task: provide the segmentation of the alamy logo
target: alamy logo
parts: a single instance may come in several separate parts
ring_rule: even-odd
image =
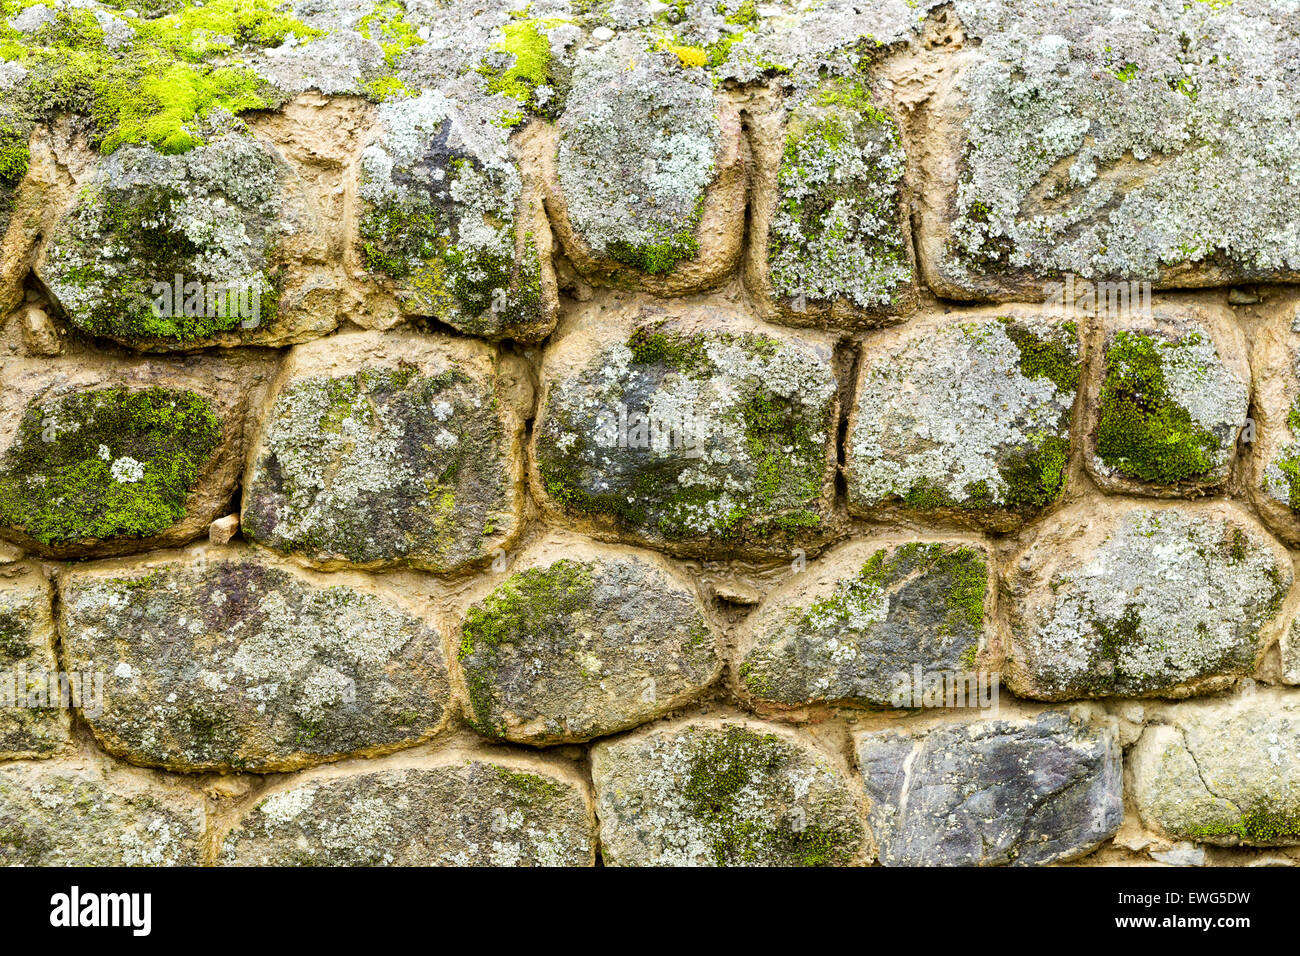
[[[136,937],[150,936],[152,900],[150,893],[82,893],[75,884],[68,893],[59,893],[51,896],[50,926],[61,928],[96,927],[130,927]]]
[[[148,295],[138,294],[141,305],[146,305],[157,318],[195,317],[213,319],[239,319],[241,328],[252,329],[260,325],[261,292],[258,288],[245,282],[227,281],[188,281],[179,272],[169,281],[154,282]]]
[[[669,414],[646,413],[631,411],[625,404],[619,403],[615,408],[601,410],[597,415],[595,434],[597,444],[609,448],[649,450],[658,453],[675,452],[690,458],[702,457],[711,431],[709,417],[679,410]]]

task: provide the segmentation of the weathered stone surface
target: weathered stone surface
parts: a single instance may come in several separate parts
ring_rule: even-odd
[[[575,772],[550,763],[503,753],[471,752],[387,761],[372,768],[330,768],[305,774],[277,787],[248,811],[222,840],[217,862],[239,866],[374,866],[591,866],[595,855],[595,823],[588,789]]]
[[[682,311],[630,310],[615,316],[589,306],[545,354],[539,419],[534,432],[534,490],[548,511],[586,524],[593,533],[632,540],[677,553],[782,553],[825,536],[830,525],[837,395],[830,343],[817,336],[799,336],[756,324],[734,311],[701,306]]]
[[[359,192],[364,204],[357,228],[361,261],[371,272],[392,278],[405,312],[434,317],[462,331],[495,339],[541,340],[554,328],[558,298],[551,260],[552,244],[549,222],[541,205],[540,181],[512,159],[508,142],[509,128],[484,118],[437,90],[426,90],[417,96],[392,99],[380,105],[377,120],[383,129],[361,155]]]
[[[1207,702],[1190,702],[1163,709],[1163,723],[1148,727],[1129,755],[1128,783],[1143,823],[1169,835],[1217,845],[1300,845],[1300,704],[1291,691],[1263,690],[1251,694]]]
[[[69,668],[106,670],[103,714],[84,716],[105,750],[136,763],[184,771],[286,771],[351,754],[381,754],[415,744],[434,736],[445,722],[450,690],[439,632],[379,586],[345,574],[318,577],[267,561],[254,552],[227,548],[196,548],[186,559],[97,565],[70,571],[62,587],[63,647]]]
[[[1287,295],[1271,308],[1273,314],[1256,331],[1252,359],[1254,402],[1252,407],[1253,429],[1250,448],[1251,462],[1250,493],[1252,502],[1269,528],[1290,545],[1300,544],[1300,296]]]
[[[647,51],[643,42],[630,35],[578,54],[567,105],[553,132],[554,153],[547,176],[547,200],[559,240],[577,269],[592,279],[672,295],[697,291],[720,283],[735,267],[743,241],[746,182],[740,119],[734,106],[715,96],[705,73],[684,68],[674,53]]]
[[[603,859],[609,865],[843,865],[857,860],[864,838],[861,809],[838,763],[777,726],[740,720],[707,719],[663,726],[595,746],[592,751],[592,772],[596,790]]]
[[[694,587],[656,555],[597,546],[564,536],[542,542],[514,563],[512,576],[468,607],[459,634],[459,662],[465,686],[466,712],[476,729],[485,735],[532,743],[586,740],[635,726],[678,707],[716,679],[722,668],[715,637]]]
[[[750,118],[751,146],[756,160],[751,235],[747,248],[745,284],[770,307],[777,320],[788,324],[868,327],[901,319],[916,307],[917,290],[902,189],[905,159],[897,124],[859,79],[834,78],[797,96],[783,125],[777,109]]]
[[[241,522],[247,538],[323,567],[407,565],[437,572],[457,570],[511,544],[520,527],[523,490],[521,418],[497,388],[495,356],[488,346],[466,339],[362,332],[295,347],[286,360],[246,475]]]
[[[1143,494],[1166,497],[1205,493],[1225,483],[1236,457],[1238,437],[1249,413],[1251,374],[1242,334],[1228,311],[1200,304],[1177,308],[1162,306],[1148,317],[1122,316],[1102,321],[1097,349],[1104,359],[1094,367],[1085,402],[1086,465],[1091,476],[1106,491]]]
[[[145,363],[109,358],[5,361],[0,367],[5,387],[0,391],[0,535],[43,555],[58,557],[119,554],[180,544],[202,535],[211,521],[226,511],[238,481],[246,435],[253,428],[249,409],[258,407],[274,372],[274,354],[250,351]]]
[[[205,820],[204,797],[159,774],[110,766],[104,761],[81,759],[0,765],[0,864],[12,866],[192,866],[200,864]]]
[[[848,434],[845,467],[850,509],[873,517],[902,509],[1003,530],[1014,528],[1029,515],[1056,502],[1064,492],[1068,476],[1071,416],[1080,374],[1078,331],[1074,321],[1044,317],[1026,308],[1010,314],[928,318],[870,339],[864,352]]]
[[[1277,613],[1294,576],[1288,553],[1249,517],[1227,503],[1150,508],[1127,505],[1081,507],[1059,515],[1009,567],[1007,583],[1011,598],[1008,685],[1018,695],[1046,699],[1116,695],[1178,697],[1214,690],[1255,670],[1257,660],[1274,635]]]
[[[1215,285],[1260,279],[1292,281],[1300,274],[1300,242],[1289,185],[1300,173],[1300,129],[1296,127],[1297,88],[1290,78],[1300,40],[1300,13],[1262,0],[1246,0],[1210,7],[1141,0],[1116,17],[1108,0],[1028,7],[1008,0],[959,0],[952,7],[970,41],[956,55],[926,107],[927,149],[919,247],[926,279],[939,295],[956,298],[1041,298],[1051,294],[1044,284],[1067,273],[1102,280],[1150,280],[1159,288]]]
[[[1121,751],[1114,723],[1090,726],[1078,717],[1062,712],[1047,712],[1036,716],[982,720],[918,730],[886,730],[861,733],[855,739],[858,763],[870,805],[869,820],[881,863],[888,866],[944,866],[1040,865],[1085,855],[1117,832],[1123,816]]]
[[[338,319],[331,308],[281,309],[280,294],[284,283],[285,249],[293,234],[314,229],[312,211],[292,207],[285,185],[294,174],[275,148],[254,137],[235,122],[227,129],[211,131],[209,142],[177,155],[167,155],[147,146],[124,146],[105,159],[60,223],[35,268],[49,294],[75,328],[146,351],[186,350],[212,345],[282,345],[326,334],[336,327]],[[294,203],[301,203],[301,191],[293,191]]]
[[[740,640],[740,688],[761,705],[789,709],[824,702],[888,706],[912,698],[913,668],[918,665],[923,673],[974,671],[978,654],[988,639],[992,595],[988,552],[978,541],[897,542],[855,542],[838,548],[768,597],[763,607],[743,625]]]
[[[56,656],[52,587],[35,569],[22,568],[6,575],[0,575],[0,760],[48,757],[70,744],[70,722],[67,710],[61,708],[59,697],[51,695],[51,679],[59,670]],[[58,694],[59,684],[54,684],[53,691]]]

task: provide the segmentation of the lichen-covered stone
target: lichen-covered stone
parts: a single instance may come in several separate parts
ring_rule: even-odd
[[[595,533],[620,537],[679,553],[772,553],[824,537],[831,523],[831,481],[838,400],[829,342],[764,328],[733,312],[698,306],[688,312],[668,314],[647,310],[616,317],[592,308],[545,354],[540,417],[534,433],[535,489],[548,510],[588,524]]]
[[[467,696],[466,711],[476,729],[485,735],[532,743],[586,740],[635,726],[678,707],[716,678],[722,667],[714,636],[695,590],[655,555],[601,548],[560,537],[544,543],[514,564],[512,575],[468,608],[460,629],[459,661]]]
[[[905,158],[897,126],[887,111],[877,105],[862,80],[839,77],[797,95],[783,130],[774,111],[751,120],[752,146],[761,168],[755,179],[753,234],[749,243],[746,283],[770,304],[780,321],[797,325],[869,326],[903,318],[916,306],[916,292],[911,249],[901,192]]]
[[[100,669],[106,672],[102,715],[82,714],[105,750],[136,763],[184,771],[286,771],[351,754],[381,754],[432,738],[444,724],[450,692],[440,635],[432,625],[377,586],[343,574],[318,578],[240,550],[203,547],[184,559],[90,566],[70,571],[62,587],[63,650],[72,670]]]
[[[1088,442],[1085,464],[1093,478],[1105,490],[1167,497],[1203,493],[1225,483],[1236,457],[1238,437],[1249,412],[1250,374],[1243,337],[1231,316],[1219,310],[1190,306],[1176,313],[1163,310],[1145,321],[1125,316],[1104,322],[1099,361],[1089,384],[1084,427]]]
[[[108,766],[106,761],[73,759],[0,765],[0,866],[194,866],[202,863],[205,814],[203,797],[156,773]]]
[[[1181,696],[1215,690],[1252,671],[1273,634],[1274,620],[1293,578],[1289,554],[1250,518],[1228,504],[1150,508],[1123,505],[1084,507],[1058,516],[1010,566],[1007,583],[1011,596],[1008,686],[1018,695],[1042,699],[1107,696]]]
[[[1065,492],[1070,454],[1070,423],[1081,367],[1077,327],[1073,321],[1045,318],[1020,309],[1016,314],[922,321],[869,340],[864,352],[846,447],[845,471],[851,510],[872,516],[904,509],[1005,530],[1016,527],[1026,516],[1053,504]]]
[[[541,205],[540,186],[533,178],[525,179],[509,151],[507,126],[485,122],[436,89],[383,102],[376,118],[383,129],[361,155],[359,192],[364,204],[357,227],[360,256],[366,269],[394,280],[399,299],[407,313],[433,317],[460,330],[485,337],[537,341],[554,329],[557,303],[549,224]]]
[[[57,695],[61,687],[56,683],[51,694],[51,682],[59,670],[56,655],[52,589],[38,572],[23,568],[10,576],[0,576],[0,760],[48,757],[70,745],[70,723],[67,711]],[[82,693],[83,675],[77,675],[77,693]],[[93,675],[85,688],[93,692]],[[72,688],[69,684],[69,703]]]
[[[494,354],[487,346],[467,339],[362,332],[303,345],[289,353],[245,478],[241,526],[249,539],[324,567],[405,565],[440,572],[454,571],[510,545],[519,529],[523,489],[521,450],[523,422],[498,390]]]
[[[839,763],[777,726],[729,719],[708,719],[660,727],[594,746],[592,759],[603,859],[608,866],[749,865],[808,866],[849,864],[857,860],[865,837],[860,807]]]
[[[1250,490],[1252,502],[1269,528],[1290,545],[1300,544],[1300,297],[1286,295],[1272,309],[1272,314],[1256,331],[1252,361],[1254,401],[1249,435],[1251,462]]]
[[[1145,280],[1159,287],[1204,286],[1262,279],[1293,281],[1300,273],[1300,244],[1290,186],[1300,174],[1300,132],[1294,120],[1299,102],[1292,76],[1300,31],[1300,12],[1265,0],[1183,4],[1138,0],[1117,17],[1109,0],[1032,6],[1006,0],[957,0],[952,9],[970,40],[954,58],[925,109],[929,121],[926,180],[919,245],[928,282],[938,295],[956,298],[1043,298],[1046,282],[1067,273],[1102,280]]]
[[[592,866],[595,853],[594,819],[587,787],[573,772],[542,761],[505,754],[468,752],[386,762],[372,768],[314,771],[278,786],[246,813],[220,843],[217,863],[239,866]]]
[[[978,654],[986,644],[991,588],[988,552],[977,542],[939,541],[896,544],[857,542],[840,547],[766,599],[764,606],[742,627],[738,673],[742,690],[763,706],[793,708],[825,702],[887,706],[898,703],[913,680],[914,665],[924,672],[960,674],[975,669]]]
[[[557,234],[573,264],[587,276],[665,294],[691,293],[720,283],[736,266],[743,238],[746,179],[742,153],[740,119],[733,105],[716,99],[707,78],[701,71],[685,69],[674,53],[649,51],[631,34],[578,56],[568,103],[556,126],[554,164],[547,178],[548,198]]]
[[[76,329],[139,349],[154,351],[184,350],[211,345],[282,345],[328,333],[338,322],[331,313],[280,313],[280,293],[284,280],[283,247],[291,221],[311,219],[285,199],[286,183],[293,174],[277,150],[236,127],[180,155],[165,155],[148,146],[125,146],[106,158],[63,218],[36,268],[49,294]]]
[[[225,356],[143,363],[105,358],[91,362],[81,358],[5,362],[3,366],[4,388],[0,393],[0,534],[48,557],[119,554],[184,543],[203,534],[210,522],[225,512],[238,482],[250,408],[259,402],[271,378],[274,357],[256,352]]]
[[[1217,845],[1300,845],[1300,704],[1291,693],[1261,689],[1255,693],[1209,702],[1190,702],[1164,708],[1161,723],[1148,727],[1132,751],[1128,763],[1129,787],[1141,818],[1147,826],[1179,838]]]
[[[1114,723],[1090,725],[1079,717],[1061,712],[1047,712],[1035,716],[992,719],[913,730],[882,730],[858,734],[855,739],[859,767],[870,803],[869,820],[881,863],[888,866],[957,866],[1040,865],[1083,856],[1115,834],[1123,817],[1121,749]]]

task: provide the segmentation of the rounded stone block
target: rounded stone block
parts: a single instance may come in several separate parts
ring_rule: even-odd
[[[102,714],[81,713],[106,751],[135,763],[186,772],[217,771],[280,772],[352,755],[377,755],[408,747],[433,737],[447,722],[450,689],[440,632],[384,585],[344,573],[318,577],[244,549],[207,547],[133,563],[114,562],[76,568],[68,572],[61,589],[63,650],[70,669],[105,671]]]
[[[391,760],[376,765],[312,771],[275,786],[241,817],[220,841],[217,863],[232,866],[592,866],[595,858],[595,822],[588,788],[573,769],[504,752],[470,752]]]
[[[831,342],[813,333],[796,334],[754,323],[735,311],[706,306],[678,310],[628,309],[612,313],[588,307],[544,355],[539,416],[533,437],[533,488],[545,511],[594,535],[644,544],[682,555],[788,554],[792,548],[814,547],[835,531],[832,500],[838,401]]]
[[[1293,578],[1290,554],[1250,517],[1227,503],[1154,507],[1117,502],[1085,505],[1057,516],[1009,566],[1006,579],[1010,608],[1007,684],[1018,695],[1047,700],[1105,696],[1178,697],[1214,691],[1252,673],[1279,628],[1277,617]]]
[[[890,517],[905,513],[1005,531],[1055,503],[1065,492],[1070,462],[1071,417],[1082,368],[1077,325],[1071,320],[1025,308],[1007,312],[926,317],[869,339],[864,349],[845,450],[845,472],[850,510],[868,517]]]
[[[1161,709],[1161,723],[1148,726],[1130,754],[1127,767],[1129,784],[1141,821],[1151,828],[1177,838],[1218,845],[1300,845],[1300,702],[1295,691],[1263,689],[1225,699],[1182,703]]]
[[[1271,309],[1272,314],[1256,331],[1252,359],[1254,400],[1250,450],[1251,468],[1249,487],[1251,500],[1270,529],[1290,545],[1300,545],[1300,295],[1284,295]]]
[[[595,785],[603,859],[612,866],[799,866],[844,865],[857,861],[865,838],[860,806],[839,763],[789,731],[773,725],[734,719],[699,719],[653,728],[593,747],[592,772]]]
[[[1084,404],[1085,464],[1092,478],[1106,492],[1170,497],[1197,496],[1215,491],[1227,482],[1236,459],[1238,439],[1249,415],[1251,374],[1244,338],[1230,312],[1220,307],[1162,305],[1149,316],[1118,316],[1100,320],[1093,335],[1101,360],[1092,371]]]
[[[1044,865],[1085,855],[1116,834],[1123,817],[1121,748],[1114,722],[1061,712],[1045,712],[1037,715],[945,724],[919,729],[873,731],[855,735],[855,746],[860,770],[870,804],[869,819],[881,862],[885,866],[961,866]]]
[[[837,547],[768,595],[761,607],[740,626],[738,679],[741,691],[763,709],[791,712],[822,703],[885,707],[911,704],[915,668],[925,675],[974,672],[992,634],[992,590],[989,553],[981,541],[941,540],[937,541],[861,541]]]
[[[695,292],[720,284],[735,268],[743,243],[747,184],[741,121],[735,106],[715,95],[707,76],[700,71],[683,70],[676,54],[646,50],[643,42],[629,35],[579,55],[565,110],[557,121],[547,155],[547,201],[557,237],[576,269],[593,281],[673,296]]]
[[[111,765],[107,760],[83,758],[0,765],[0,866],[197,866],[203,862],[206,819],[204,796],[160,774]]]
[[[1122,283],[1147,282],[1158,288],[1186,288],[1266,281],[1295,281],[1300,275],[1300,244],[1289,194],[1300,170],[1294,121],[1300,96],[1288,78],[1294,59],[1295,12],[1262,4],[1227,3],[1212,9],[1144,1],[1117,19],[1108,0],[1034,6],[1000,0],[954,7],[964,35],[961,49],[944,53],[916,123],[926,132],[918,153],[923,160],[918,247],[927,283],[942,298],[1016,300],[1048,298],[1065,275]]]
[[[321,228],[300,187],[289,188],[295,174],[277,149],[249,133],[237,119],[202,144],[173,156],[146,146],[124,145],[104,159],[63,217],[36,262],[37,277],[75,329],[143,351],[181,351],[213,346],[261,345],[280,346],[330,333],[339,323],[332,299],[291,309],[281,300],[298,235],[314,235]]]
[[[274,354],[252,351],[199,358],[159,359],[146,364],[109,357],[14,361],[3,364],[4,387],[0,392],[0,535],[46,557],[67,558],[121,554],[181,544],[201,536],[212,521],[226,513],[237,484],[253,409],[259,406],[274,373]]]
[[[459,663],[467,714],[477,730],[488,736],[535,744],[579,741],[620,731],[652,719],[686,703],[717,678],[722,668],[717,642],[695,586],[656,554],[603,546],[565,536],[553,536],[533,546],[512,564],[510,577],[468,606],[459,631]]]
[[[442,573],[459,571],[510,545],[519,531],[523,503],[522,420],[500,384],[495,352],[484,344],[466,339],[366,332],[306,344],[291,351],[274,388],[244,480],[241,525],[247,538],[321,568],[406,566]]]
[[[54,589],[34,567],[7,568],[0,576],[0,761],[49,757],[71,746],[69,707],[84,694],[94,705],[95,674],[71,674],[64,697],[64,685],[59,684],[59,667],[55,650],[56,632],[53,616]]]
[[[774,102],[749,117],[750,145],[755,158],[750,239],[747,245],[745,283],[776,319],[784,324],[838,328],[869,328],[902,320],[917,307],[917,290],[903,189],[906,160],[897,124],[860,79],[835,78],[800,92],[785,114]]]
[[[558,301],[553,267],[551,229],[542,204],[540,180],[511,153],[509,130],[485,104],[459,102],[433,88],[415,95],[389,99],[380,105],[376,119],[379,132],[361,154],[358,190],[361,202],[355,242],[363,267],[392,281],[404,312],[436,318],[460,331],[492,339],[541,340],[554,328]]]

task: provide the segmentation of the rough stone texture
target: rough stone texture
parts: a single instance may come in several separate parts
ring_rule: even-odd
[[[256,425],[249,413],[258,407],[274,372],[272,354],[249,351],[212,356],[154,360],[145,363],[107,357],[0,361],[0,535],[40,554],[57,557],[119,554],[185,543],[203,534],[211,520],[225,513],[238,482],[247,435]]]
[[[185,350],[211,345],[282,345],[326,334],[339,322],[331,307],[280,309],[287,252],[295,232],[316,229],[309,208],[285,208],[291,199],[301,203],[301,191],[287,192],[286,183],[294,174],[277,151],[235,124],[227,131],[217,131],[207,144],[171,157],[146,146],[125,146],[106,158],[64,216],[37,265],[37,275],[73,327],[139,349],[153,351]]]
[[[1094,349],[1103,358],[1094,366],[1085,403],[1086,467],[1097,484],[1107,491],[1168,497],[1202,494],[1223,484],[1230,475],[1237,451],[1238,438],[1249,411],[1251,373],[1243,337],[1231,314],[1221,307],[1190,304],[1182,307],[1163,306],[1149,316],[1115,316],[1101,322]]]
[[[60,698],[51,695],[51,678],[58,670],[55,648],[56,633],[53,617],[53,592],[48,582],[33,568],[22,568],[0,574],[0,760],[49,757],[70,745],[70,722],[67,710],[60,707]],[[93,681],[82,682],[83,675],[78,675],[77,689],[93,690]]]
[[[217,859],[220,864],[243,866],[591,866],[595,855],[595,823],[588,789],[575,772],[542,761],[503,753],[468,753],[425,758],[404,758],[366,769],[332,768],[295,777],[258,801],[222,840]]]
[[[1300,41],[1300,15],[1292,8],[1259,0],[1210,5],[1138,0],[1117,13],[1108,0],[1030,6],[1004,0],[959,0],[952,6],[967,39],[943,74],[924,109],[929,138],[918,244],[926,280],[938,294],[952,298],[1037,299],[1050,295],[1043,283],[1070,274],[1104,280],[1151,280],[1158,288],[1200,286],[1266,279],[1292,281],[1300,275],[1300,244],[1289,187],[1300,171],[1295,72]]]
[[[246,474],[241,523],[248,538],[323,567],[407,565],[437,572],[455,571],[511,545],[520,527],[523,487],[521,448],[524,425],[498,386],[494,353],[481,343],[447,337],[362,333],[297,346],[285,363]]]
[[[578,56],[568,103],[553,133],[554,155],[547,177],[547,195],[558,238],[577,269],[590,277],[669,295],[693,292],[718,284],[733,270],[743,242],[746,183],[740,119],[734,105],[714,97],[706,75],[685,69],[672,52],[646,52],[644,44],[629,36]]]
[[[1251,501],[1269,528],[1291,546],[1300,544],[1300,298],[1292,294],[1281,298],[1269,320],[1256,330],[1252,360],[1254,393],[1250,488]]]
[[[739,678],[741,689],[763,707],[792,708],[823,702],[889,706],[912,698],[913,668],[918,665],[924,674],[972,672],[991,633],[992,594],[989,555],[980,542],[928,541],[899,543],[855,542],[837,549],[769,596],[761,609],[744,623],[739,642]]]
[[[703,306],[679,310],[626,310],[615,316],[590,308],[545,354],[539,417],[534,432],[534,491],[548,511],[595,531],[679,553],[783,553],[824,536],[832,523],[830,501],[838,402],[830,343],[816,337],[798,337],[750,322],[738,311]]]
[[[204,799],[197,793],[183,788],[158,774],[107,765],[108,761],[82,758],[0,765],[0,865],[15,866],[193,866],[202,862],[202,842],[205,825]]]
[[[778,865],[844,865],[858,858],[864,838],[860,807],[838,763],[778,726],[736,720],[711,719],[669,725],[596,745],[592,750],[592,770],[601,829],[602,856],[608,865]]]
[[[514,563],[510,577],[469,606],[459,632],[459,666],[464,680],[465,712],[480,734],[529,743],[578,741],[619,731],[662,715],[696,695],[722,671],[717,642],[693,585],[652,554],[596,546],[565,537],[545,540]]]
[[[1023,308],[1011,313],[927,318],[869,340],[861,364],[845,452],[845,472],[851,509],[867,515],[886,515],[901,508],[1001,530],[1013,529],[1028,515],[1054,503],[1064,493],[1068,476],[1071,416],[1080,374],[1078,327],[1071,319],[1048,318]]]
[[[540,184],[535,175],[524,175],[509,153],[508,128],[487,122],[435,89],[414,97],[389,100],[380,106],[377,119],[383,130],[361,155],[359,192],[364,205],[358,228],[359,252],[366,268],[393,279],[403,308],[412,314],[431,316],[462,331],[486,337],[538,341],[555,326],[557,303],[550,226],[541,205]]]
[[[387,587],[348,575],[313,576],[231,548],[197,548],[185,559],[99,565],[69,572],[62,586],[63,649],[72,670],[102,669],[106,672],[103,715],[82,714],[107,751],[136,763],[184,771],[286,771],[351,754],[382,754],[432,738],[445,723],[450,692],[440,635],[432,625],[394,598]]]
[[[1114,723],[1089,726],[1082,718],[1062,712],[1048,712],[1029,717],[982,720],[918,730],[886,730],[861,733],[855,739],[858,763],[870,805],[869,819],[881,863],[888,866],[950,866],[1039,865],[1083,856],[1114,835],[1123,819],[1121,750]]]
[[[1007,685],[1018,695],[1044,699],[1117,695],[1179,697],[1218,689],[1252,672],[1277,627],[1276,616],[1293,577],[1290,556],[1262,528],[1232,505],[1144,507],[1119,504],[1071,509],[1040,530],[1032,544],[1008,565],[1007,585],[1011,599]]]
[[[1218,845],[1292,845],[1300,843],[1300,707],[1292,695],[1266,690],[1222,700],[1192,703],[1163,711],[1164,723],[1148,727],[1132,751],[1128,764],[1129,786],[1143,823],[1170,835]]]
[[[902,192],[905,157],[897,124],[873,99],[860,80],[837,78],[800,93],[792,104],[784,124],[776,110],[751,117],[749,127],[756,168],[745,281],[779,322],[802,326],[867,327],[899,321],[915,307],[917,295],[911,244]]]

